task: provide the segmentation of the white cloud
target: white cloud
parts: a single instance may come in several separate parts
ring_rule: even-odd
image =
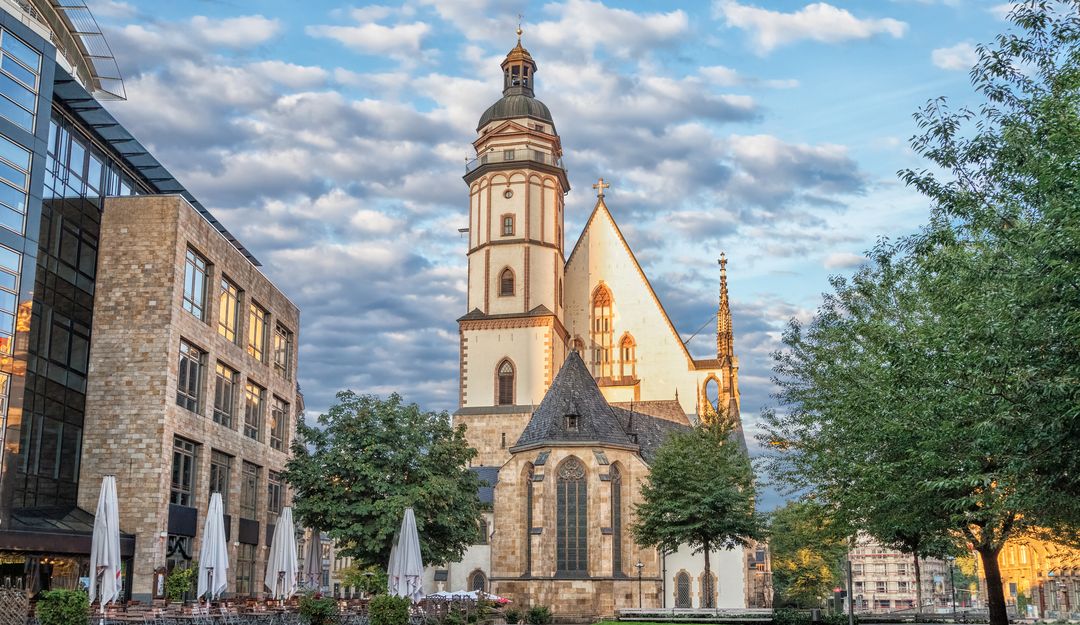
[[[848,252],[835,252],[829,254],[824,258],[823,265],[826,269],[848,269],[858,267],[867,261],[865,256]]]
[[[552,48],[573,49],[590,52],[601,47],[623,57],[635,57],[657,46],[674,43],[689,31],[689,18],[683,10],[676,10],[665,13],[639,13],[624,9],[610,8],[602,3],[589,0],[568,0],[564,4],[545,6],[546,11],[558,13],[558,20],[542,21],[530,30],[529,36],[541,44]]]
[[[724,87],[744,86],[749,87],[763,87],[779,89],[787,89],[799,87],[800,82],[796,79],[763,79],[745,76],[733,69],[723,66],[706,66],[698,69],[698,73],[708,81],[710,85]]]
[[[129,3],[118,0],[92,0],[87,3],[94,16],[121,19],[129,19],[137,15],[137,9]]]
[[[903,37],[908,27],[907,23],[891,18],[859,18],[847,11],[822,2],[810,4],[795,12],[786,13],[740,4],[733,0],[721,0],[716,6],[716,11],[725,18],[727,25],[752,32],[759,53],[765,54],[778,47],[804,40],[809,40],[827,43],[836,43],[849,40],[866,39],[879,35],[886,35],[896,38]]]
[[[1003,21],[1007,19],[1012,10],[1017,6],[1018,2],[1006,2],[1002,3],[996,4],[989,8],[990,13],[998,19]]]
[[[249,70],[268,80],[273,81],[281,85],[292,88],[310,88],[324,84],[329,76],[329,72],[318,66],[304,66],[285,62],[278,60],[270,60],[253,63],[247,66]]]
[[[969,43],[962,42],[952,46],[936,49],[931,52],[931,59],[934,65],[942,69],[949,70],[970,70],[974,64],[978,61],[978,54],[975,46]]]
[[[191,19],[191,25],[201,37],[205,41],[210,44],[233,48],[242,48],[262,44],[280,33],[283,27],[279,20],[266,18],[260,15],[250,15],[218,20],[200,16],[196,16]]]
[[[364,53],[400,56],[412,53],[417,53],[421,50],[423,38],[430,32],[431,26],[422,22],[398,24],[388,26],[372,22],[367,22],[354,26],[315,25],[307,27],[306,31],[310,36],[329,38],[335,40],[352,49]]]

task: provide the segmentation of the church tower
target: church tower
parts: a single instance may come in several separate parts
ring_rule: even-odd
[[[476,158],[467,164],[464,179],[469,188],[468,311],[459,321],[461,346],[460,373],[460,405],[455,421],[467,424],[470,443],[480,451],[479,463],[497,464],[509,457],[506,449],[517,440],[534,406],[538,405],[565,357],[567,335],[562,323],[564,264],[563,198],[570,188],[562,161],[562,148],[550,110],[534,94],[536,62],[522,45],[520,27],[517,44],[502,62],[503,96],[483,113],[477,126]]]
[[[728,292],[726,255],[722,252],[718,262],[720,269],[720,287],[719,300],[716,318],[716,360],[711,363],[717,370],[708,376],[705,386],[699,390],[698,411],[699,416],[708,421],[716,417],[718,409],[732,419],[740,421],[740,398],[738,384],[738,359],[734,352],[733,325]],[[715,407],[708,391],[709,380],[714,381],[718,387]]]

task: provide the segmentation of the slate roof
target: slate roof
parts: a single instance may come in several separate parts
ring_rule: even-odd
[[[470,471],[474,472],[479,478],[482,483],[478,490],[478,495],[479,499],[482,504],[492,504],[494,488],[497,483],[499,468],[491,466],[480,466],[478,467],[470,467]]]
[[[497,101],[486,110],[481,117],[477,127],[477,131],[492,121],[498,120],[528,117],[554,124],[550,110],[543,102],[529,95],[521,94],[509,94]]]
[[[672,432],[689,430],[690,426],[682,410],[675,401],[636,402],[633,411],[609,404],[604,398],[587,367],[577,352],[571,351],[547,393],[514,447],[535,444],[548,444],[557,445],[561,442],[594,442],[600,445],[613,444],[637,446],[642,457],[648,464],[652,462],[659,447]],[[578,431],[568,431],[565,426],[566,415],[578,415]],[[655,416],[637,411],[639,406],[660,410],[666,416]],[[681,422],[675,420],[676,416],[682,417]]]
[[[678,400],[674,399],[658,400],[627,402],[610,402],[612,407],[620,408],[638,413],[642,413],[684,425],[690,425],[690,421]]]
[[[658,449],[671,433],[681,431],[688,431],[692,428],[686,423],[680,423],[664,418],[627,410],[613,405],[612,410],[618,418],[623,429],[630,434],[631,438],[635,439],[640,448],[640,455],[647,464],[652,464]]]
[[[626,445],[634,444],[612,409],[602,395],[594,379],[578,353],[573,350],[567,357],[539,406],[518,440],[515,446],[545,443],[572,442],[593,442]],[[578,415],[578,427],[576,431],[567,430],[566,425],[566,415]]]

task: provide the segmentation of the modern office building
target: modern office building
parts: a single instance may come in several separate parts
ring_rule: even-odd
[[[274,476],[285,454],[275,448],[273,418],[285,409],[285,433],[300,403],[294,382],[297,310],[262,277],[252,256],[100,103],[124,97],[123,83],[105,40],[82,0],[0,0],[0,421],[0,581],[24,580],[32,587],[73,587],[87,578],[92,513],[103,471],[117,474],[123,510],[138,501],[138,520],[123,511],[122,544],[128,586],[141,596],[150,593],[150,582],[139,578],[146,558],[163,567],[167,558],[198,548],[199,508],[211,488],[228,486],[236,571],[255,569],[263,555],[249,546],[255,521],[262,535]],[[132,373],[126,384],[151,384],[137,418],[108,426],[147,434],[146,439],[104,439],[96,428],[128,408],[101,394],[117,390],[97,375],[107,369],[112,348],[142,367],[144,378]],[[152,300],[117,286],[117,279],[141,273],[124,254],[155,255],[153,271],[172,280],[155,288],[175,300]],[[123,229],[132,211],[156,210],[175,227],[168,240],[138,241],[165,231]],[[236,290],[236,344],[220,336],[219,294],[227,278]],[[250,355],[248,313],[254,303],[262,307],[263,355]],[[231,426],[220,424],[221,367],[233,370]],[[284,375],[278,370],[277,324],[290,335]],[[202,309],[197,315],[185,280],[204,279]],[[250,390],[261,413],[250,414]],[[250,492],[261,511],[249,512]],[[235,579],[232,587],[246,588],[248,580]],[[105,197],[141,196],[112,202]],[[128,305],[116,299],[122,294],[133,299]],[[153,311],[135,312],[140,302]]]

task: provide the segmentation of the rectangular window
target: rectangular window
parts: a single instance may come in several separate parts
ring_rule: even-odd
[[[206,354],[186,341],[181,340],[179,354],[179,364],[177,394],[177,404],[182,407],[193,412],[198,412],[202,385],[202,379],[205,362]]]
[[[261,436],[263,412],[263,407],[265,396],[265,390],[250,382],[246,384],[245,395],[244,434],[249,437],[256,440],[261,440]]]
[[[220,284],[219,303],[219,334],[233,343],[237,342],[240,317],[239,303],[240,299],[240,289],[228,279],[223,277]]]
[[[267,507],[269,513],[272,518],[271,522],[279,515],[284,505],[284,485],[280,472],[268,471]]]
[[[254,592],[256,545],[240,543],[237,553],[236,596],[252,596]]]
[[[233,418],[236,401],[236,387],[238,379],[238,372],[219,362],[216,366],[213,421],[229,428],[233,427]]]
[[[886,582],[884,581],[876,581],[876,592],[883,593],[887,591]]]
[[[504,215],[502,221],[502,236],[513,236],[515,231],[514,222],[514,215]]]
[[[261,362],[265,362],[268,321],[268,315],[267,311],[257,304],[252,302],[249,307],[248,342],[247,350],[250,355]]]
[[[288,421],[289,409],[289,403],[274,395],[271,409],[270,434],[270,444],[273,449],[281,451],[285,451],[286,441],[286,433]]]
[[[909,582],[905,581],[901,581],[899,582],[898,583],[898,588],[899,592],[903,592],[905,593],[909,591]]]
[[[243,462],[242,469],[241,496],[240,516],[252,520],[256,519],[257,501],[257,494],[259,490],[259,477],[260,467],[254,464],[247,462]]]
[[[183,308],[191,313],[200,320],[205,320],[205,310],[206,288],[208,273],[208,263],[206,259],[190,248],[186,251],[185,268],[185,277],[183,299]]]
[[[279,324],[275,325],[274,346],[274,370],[287,380],[291,380],[291,362],[293,347],[293,333],[283,326]]]
[[[209,491],[211,494],[216,492],[221,494],[223,509],[224,514],[228,514],[229,487],[232,462],[232,457],[214,449],[211,453],[211,458]]]
[[[511,161],[515,160],[515,150],[511,149],[507,149],[503,151],[503,161]]]
[[[174,438],[170,499],[170,503],[185,506],[193,506],[194,492],[193,488],[195,475],[197,444],[179,437]]]

